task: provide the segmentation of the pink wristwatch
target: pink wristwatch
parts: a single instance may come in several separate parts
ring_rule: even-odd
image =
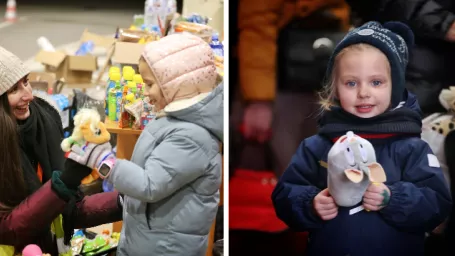
[[[97,170],[101,178],[104,179],[108,177],[115,164],[116,160],[116,158],[112,157],[113,158],[109,158],[102,162]]]

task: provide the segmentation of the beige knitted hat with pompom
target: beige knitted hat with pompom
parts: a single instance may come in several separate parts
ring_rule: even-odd
[[[31,72],[25,67],[25,66],[21,60],[15,55],[2,47],[0,47],[0,95],[2,95],[15,85],[18,81]]]

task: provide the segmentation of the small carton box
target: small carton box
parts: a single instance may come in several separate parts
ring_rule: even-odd
[[[47,92],[51,92],[50,91],[54,92],[54,88],[56,87],[58,81],[56,77],[55,73],[43,72],[31,72],[28,77],[31,85],[34,90],[39,90]]]
[[[139,60],[144,49],[145,45],[143,44],[128,42],[116,42],[112,59],[112,62],[118,64],[134,65],[138,65],[139,64]]]
[[[47,72],[56,73],[57,79],[64,78],[65,82],[70,84],[73,83],[90,83],[92,78],[93,71],[97,71],[97,57],[88,55],[86,56],[78,56],[68,55],[63,52],[56,51],[56,52],[41,51],[36,55],[35,60],[45,65],[45,71]]]

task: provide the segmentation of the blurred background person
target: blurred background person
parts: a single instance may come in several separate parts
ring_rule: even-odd
[[[370,2],[355,0],[347,0],[354,14],[360,23],[369,20],[376,20],[382,22],[393,20],[400,21],[410,26],[415,35],[415,46],[411,50],[409,64],[406,73],[407,88],[416,95],[424,115],[446,110],[439,103],[438,97],[442,89],[455,84],[455,72],[452,71],[455,64],[455,1],[449,0],[383,0]]]

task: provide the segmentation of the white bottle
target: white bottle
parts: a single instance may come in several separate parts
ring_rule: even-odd
[[[151,30],[151,27],[158,24],[159,10],[160,0],[146,0],[145,2],[144,15],[144,24],[148,30]]]
[[[160,21],[159,21],[158,25],[160,26],[160,29],[164,27],[166,23],[168,11],[167,7],[168,5],[168,1],[166,0],[159,0],[158,10],[159,16]]]
[[[176,0],[168,0],[168,10],[169,14],[173,14],[172,15],[176,13],[177,11],[177,4]]]
[[[54,47],[46,37],[45,37],[42,36],[37,39],[37,43],[42,50],[50,52],[55,52],[55,48]]]

